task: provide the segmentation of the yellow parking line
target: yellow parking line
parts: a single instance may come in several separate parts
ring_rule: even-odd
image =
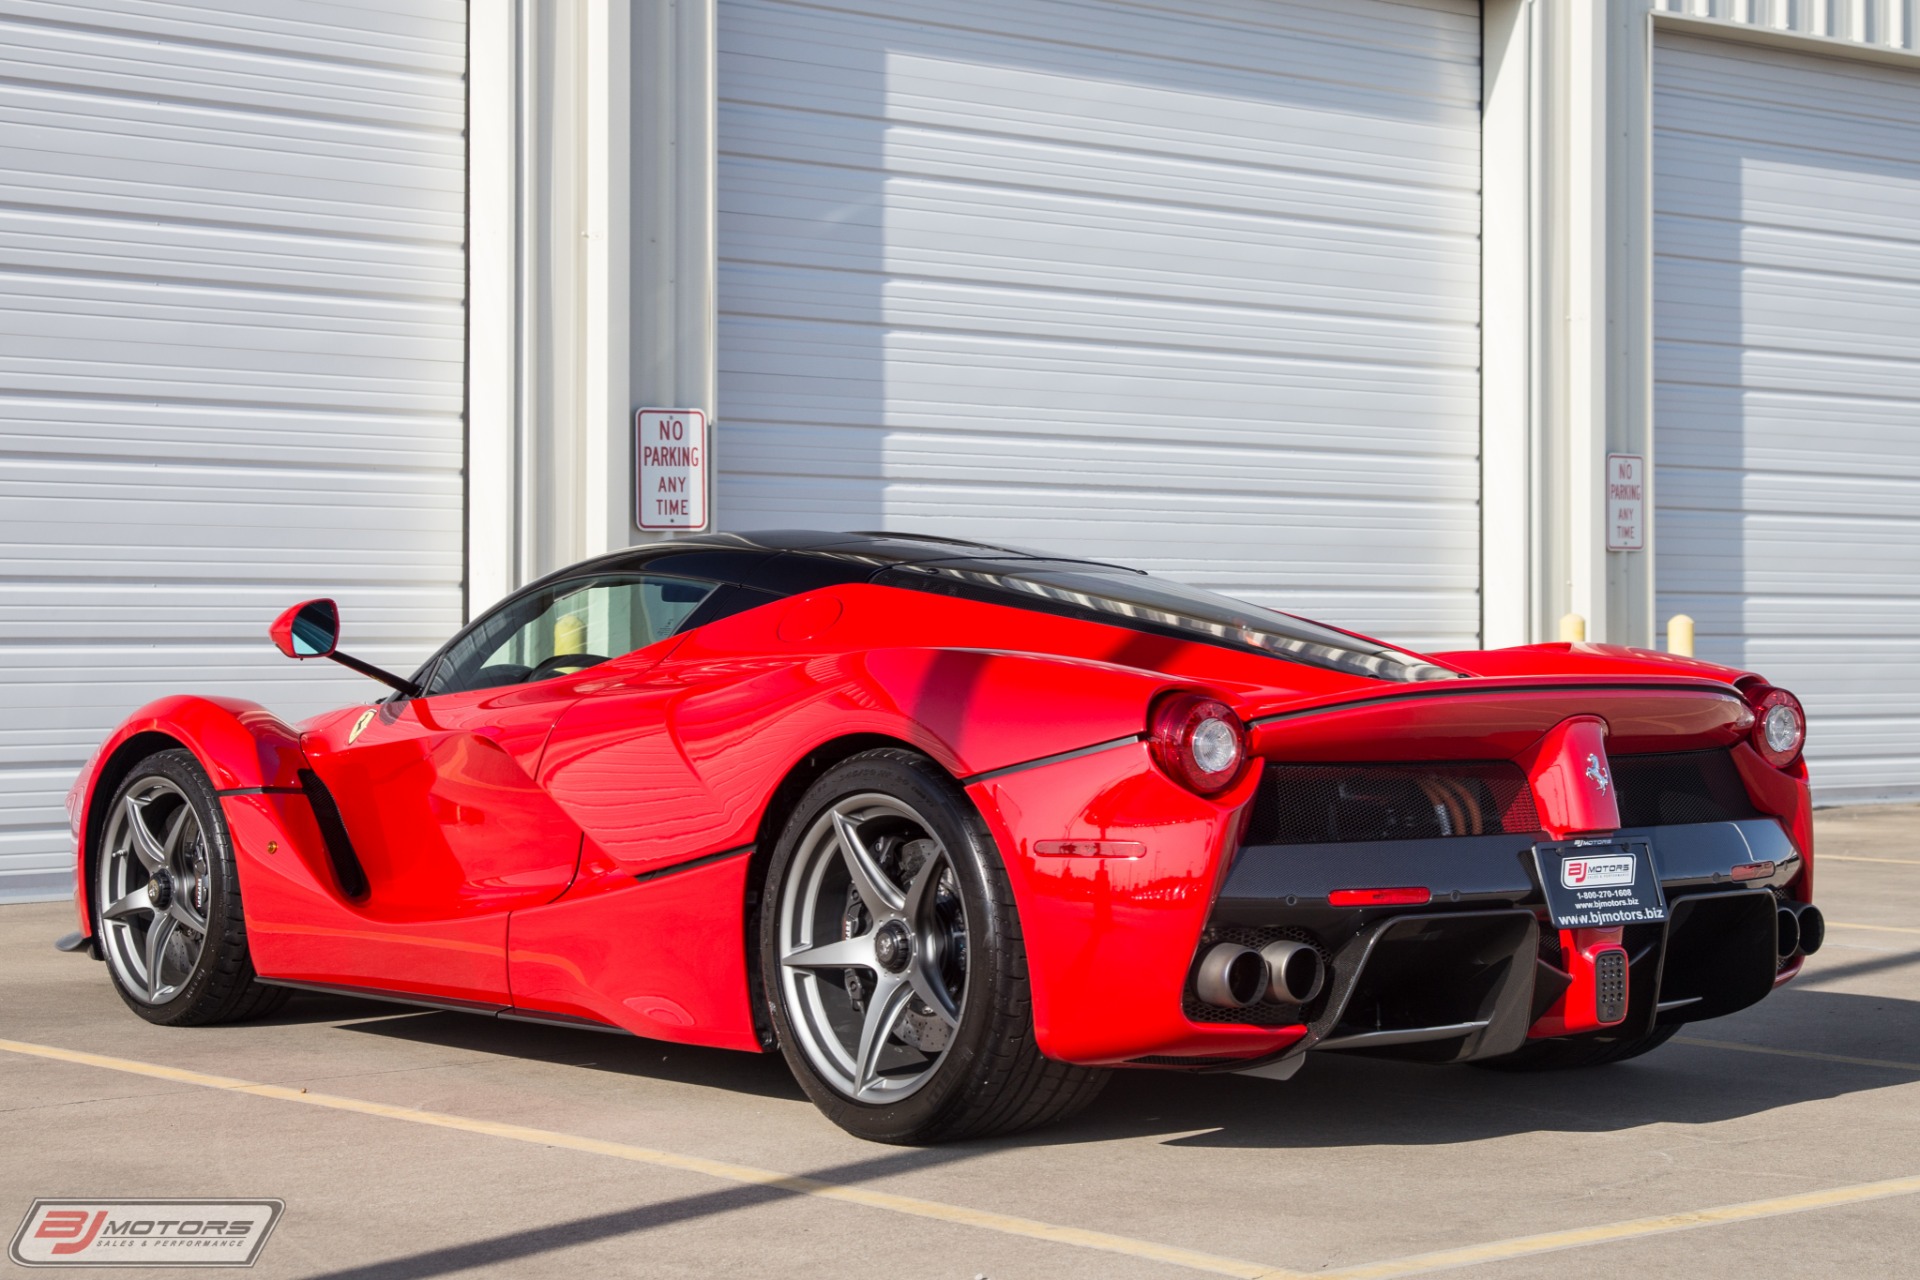
[[[670,1152],[529,1127],[402,1107],[55,1047],[0,1039],[0,1050],[189,1085],[606,1156],[726,1180],[1053,1243],[1106,1252],[1246,1280],[1305,1280],[1299,1272],[1101,1232],[1071,1227]]]
[[[1720,1207],[1541,1234],[1411,1256],[1348,1268],[1315,1273],[1317,1280],[1389,1280],[1463,1266],[1496,1262],[1545,1252],[1615,1242],[1699,1227],[1746,1221],[1920,1193],[1920,1177],[1909,1177]]]
[[[1835,928],[1920,935],[1920,928],[1826,921],[1827,928]]]
[[[1833,861],[1871,863],[1897,865],[1920,866],[1920,859],[1901,859],[1848,855],[1818,854],[1815,859],[1821,863]]]
[[[1678,1037],[1672,1042],[1677,1044],[1841,1064],[1897,1070],[1920,1073],[1920,1063],[1847,1056],[1803,1050],[1762,1046],[1742,1043],[1684,1037]]]
[[[0,1051],[110,1070],[155,1079],[599,1155],[922,1218],[1252,1280],[1383,1280],[1701,1227],[1759,1219],[1920,1193],[1920,1177],[1909,1177],[1681,1213],[1539,1234],[1323,1271],[1305,1273],[1135,1239],[616,1142],[261,1083],[57,1047],[0,1039]],[[1825,1056],[1703,1041],[1724,1047],[1795,1056]],[[1841,1059],[1914,1070],[1913,1064]]]

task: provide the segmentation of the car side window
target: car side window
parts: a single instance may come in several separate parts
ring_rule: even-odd
[[[576,672],[639,649],[673,634],[716,588],[716,584],[649,574],[622,574],[564,581],[508,603],[457,641],[435,667],[427,692],[431,695],[514,685]]]

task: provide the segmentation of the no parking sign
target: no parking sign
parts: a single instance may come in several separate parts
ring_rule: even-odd
[[[706,491],[707,431],[704,413],[696,409],[641,409],[636,412],[635,427],[636,486],[635,519],[641,530],[701,530],[707,526]]]

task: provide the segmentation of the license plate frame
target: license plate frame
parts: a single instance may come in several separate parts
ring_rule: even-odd
[[[1609,838],[1541,842],[1533,847],[1534,861],[1552,925],[1557,928],[1609,928],[1632,924],[1665,922],[1668,908],[1648,840],[1641,838],[1613,839]]]

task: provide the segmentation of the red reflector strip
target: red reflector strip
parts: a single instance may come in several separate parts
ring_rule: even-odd
[[[1340,907],[1423,905],[1431,902],[1431,891],[1423,887],[1394,887],[1387,888],[1351,889],[1334,891],[1328,895],[1330,905]]]
[[[1775,873],[1776,863],[1772,861],[1763,861],[1736,866],[1731,869],[1731,880],[1741,881],[1766,878]]]
[[[1036,856],[1135,858],[1144,857],[1147,847],[1141,842],[1104,840],[1043,840],[1033,842],[1032,849]]]

